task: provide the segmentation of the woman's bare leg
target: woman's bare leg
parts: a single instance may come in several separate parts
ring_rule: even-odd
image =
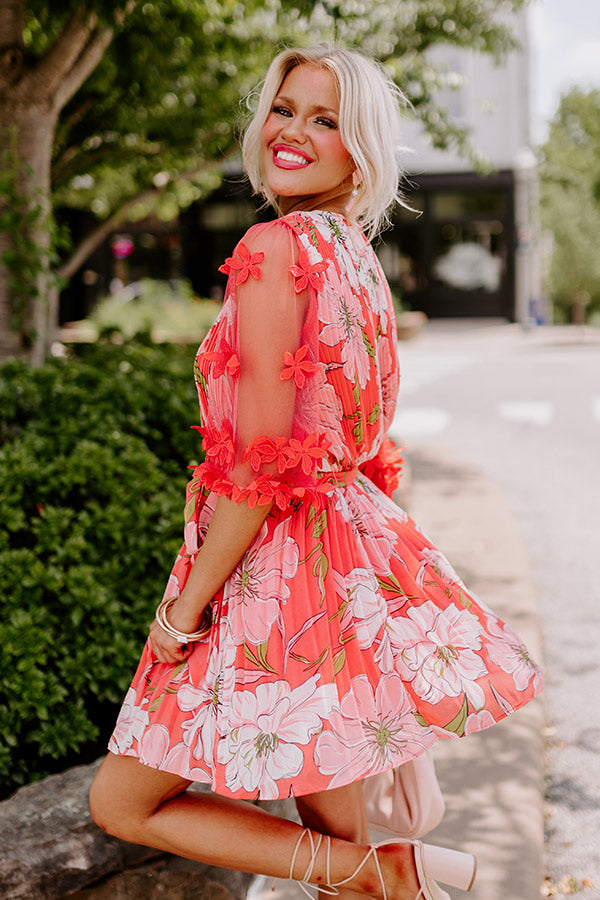
[[[212,865],[281,878],[288,878],[290,863],[303,827],[275,816],[251,804],[210,794],[185,793],[190,781],[142,765],[137,759],[109,754],[96,775],[90,794],[92,815],[97,824],[109,833],[128,841],[149,846]],[[386,882],[388,896],[398,900],[413,900],[418,890],[410,846],[398,846],[380,851],[380,860]],[[331,841],[331,878],[333,882],[345,879],[361,863],[368,848],[366,843],[359,844],[334,837]],[[346,888],[382,900],[382,891],[374,864],[370,860]],[[296,878],[301,877],[309,865],[311,854],[309,842],[306,837],[301,842],[294,871]],[[324,841],[316,859],[312,881],[322,885],[326,879],[326,855]],[[305,809],[324,809],[322,802],[309,800]],[[313,815],[329,815],[315,811]]]

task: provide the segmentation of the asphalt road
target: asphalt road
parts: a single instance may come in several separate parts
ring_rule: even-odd
[[[480,320],[433,322],[418,339],[400,345],[402,387],[395,427],[405,443],[427,441],[475,465],[499,486],[518,522],[538,589],[544,650],[547,761],[546,890],[548,896],[560,896],[584,888],[582,900],[600,897],[600,707],[597,698],[600,687],[600,523],[600,330],[544,327],[525,332],[518,326]]]

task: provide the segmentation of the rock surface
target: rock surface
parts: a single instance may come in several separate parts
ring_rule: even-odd
[[[156,860],[106,878],[81,891],[62,896],[59,900],[189,900],[244,900],[255,876],[215,867],[170,855],[166,853]]]
[[[98,763],[88,766],[77,767],[22,788],[0,804],[0,900],[53,900],[87,885],[104,876],[140,863],[157,855],[157,851],[121,842],[104,834],[93,822],[89,813],[87,797],[90,785]]]
[[[246,895],[251,876],[183,860],[163,854],[150,848],[129,844],[107,835],[92,822],[88,807],[88,791],[99,761],[92,765],[76,767],[20,789],[10,798],[0,803],[0,900],[99,900],[154,900],[161,897],[170,900],[240,900]]]
[[[169,860],[162,860],[145,866],[110,877],[97,886],[69,895],[63,900],[236,900],[237,894],[228,889],[224,884],[207,876],[204,871],[205,867],[194,869],[192,865],[180,869],[169,865]],[[235,875],[222,870],[223,874]],[[244,876],[248,881],[251,876]]]

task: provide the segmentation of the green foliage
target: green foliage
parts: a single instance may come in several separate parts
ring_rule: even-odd
[[[188,427],[199,417],[192,371],[192,348],[154,347],[139,342],[121,345],[100,344],[83,348],[79,357],[50,361],[36,371],[14,360],[0,370],[0,582],[3,601],[0,622],[0,791],[7,792],[24,782],[101,752],[113,723],[116,709],[133,673],[147,629],[181,539],[186,465],[199,459],[198,435]]]
[[[150,332],[155,340],[180,341],[199,343],[207,333],[222,306],[218,302],[194,297],[191,285],[186,281],[167,282],[150,279],[143,279],[134,285],[129,285],[116,294],[102,300],[92,314],[89,321],[99,332],[114,329],[129,338],[139,333]]]
[[[542,220],[543,226],[553,236],[553,244],[548,285],[558,318],[569,320],[573,303],[582,303],[588,307],[588,314],[600,310],[600,255],[596,249],[600,232],[600,93],[599,89],[587,91],[575,88],[563,97],[558,111],[551,124],[548,140],[541,149],[540,171]]]
[[[166,218],[218,186],[220,178],[211,165],[235,148],[235,130],[239,115],[239,99],[261,78],[268,45],[263,29],[266,11],[260,3],[237,4],[228,0],[206,3],[172,1],[168,3],[140,3],[126,19],[97,69],[63,112],[57,135],[53,165],[53,182],[58,203],[92,210],[101,220],[144,191],[151,191],[133,214],[138,219],[151,210]]]
[[[61,72],[56,91],[53,77],[47,78],[59,118],[52,145],[52,197],[43,197],[44,209],[62,207],[91,211],[98,220],[70,255],[64,251],[56,271],[67,279],[77,271],[110,230],[153,213],[167,220],[220,185],[224,163],[237,155],[236,133],[247,109],[239,98],[248,95],[263,76],[276,50],[285,45],[310,45],[326,40],[356,48],[376,56],[404,91],[416,116],[422,121],[436,148],[455,146],[473,161],[477,161],[465,130],[452,120],[440,99],[442,88],[459,86],[462,78],[452,71],[440,71],[426,51],[439,43],[471,48],[500,58],[514,43],[506,13],[521,8],[526,0],[406,0],[373,4],[360,0],[165,0],[115,4],[106,0],[15,0],[0,0],[9,20],[20,21],[19,10],[23,10],[23,35],[14,37],[17,68],[2,100],[3,120],[17,122],[16,109],[32,114],[38,109],[42,84],[37,76]],[[10,291],[8,263],[25,274],[34,256],[31,245],[0,263],[0,312],[4,315]],[[46,192],[46,161],[38,156],[39,169],[28,179],[30,193],[40,184]],[[47,293],[43,287],[40,294],[27,296],[26,311],[30,320]],[[55,323],[49,322],[37,339],[36,360],[44,354],[46,338]],[[47,262],[39,252],[36,263],[42,262],[42,281],[47,275]],[[73,61],[62,73],[57,61]],[[33,211],[35,203],[29,196],[27,209]],[[30,151],[32,138],[23,138]]]
[[[63,111],[58,128],[53,163],[54,200],[60,205],[92,210],[101,221],[141,194],[140,204],[127,215],[137,220],[152,211],[167,219],[189,203],[204,196],[218,184],[219,174],[212,165],[237,151],[236,133],[246,110],[239,100],[251,92],[263,76],[275,51],[284,45],[305,45],[327,40],[360,49],[377,57],[404,90],[417,116],[423,121],[436,146],[458,145],[468,153],[467,136],[440,105],[439,90],[458,82],[454,73],[439,71],[424,52],[439,42],[467,47],[499,57],[514,44],[509,29],[497,16],[499,7],[518,9],[524,0],[414,0],[377,4],[345,0],[293,3],[222,0],[171,0],[161,3],[149,1],[138,5],[124,20],[98,67]],[[30,15],[28,27],[29,48],[33,53],[46,50],[48,32],[56,33],[60,16],[53,4],[52,13]],[[99,3],[100,11],[108,16],[111,5]]]

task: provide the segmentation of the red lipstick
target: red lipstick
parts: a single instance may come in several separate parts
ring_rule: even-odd
[[[284,144],[277,144],[272,147],[273,161],[276,166],[283,169],[297,169],[304,168],[313,161],[306,153],[301,150],[289,146]]]

